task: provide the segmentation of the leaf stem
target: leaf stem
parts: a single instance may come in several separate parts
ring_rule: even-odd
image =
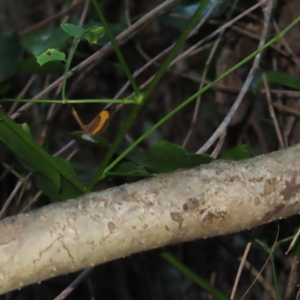
[[[92,2],[97,13],[101,21],[107,35],[116,53],[124,71],[126,74],[136,95],[136,96],[140,96],[141,92],[131,73],[129,68],[123,56],[115,39],[104,16],[100,7],[97,0],[92,0]]]

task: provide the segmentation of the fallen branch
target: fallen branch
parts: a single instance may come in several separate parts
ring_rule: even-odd
[[[300,212],[300,145],[288,149],[238,162],[219,161],[189,170],[183,170],[130,184],[94,193],[63,203],[56,203],[29,213],[4,219],[0,223],[0,294],[14,289],[52,277],[72,272],[139,252],[181,242],[231,233],[252,228],[277,219],[285,218]]]

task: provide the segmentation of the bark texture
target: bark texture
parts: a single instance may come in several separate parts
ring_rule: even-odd
[[[150,249],[191,240],[227,234],[255,227],[268,222],[300,213],[300,145],[288,149],[238,162],[217,161],[210,164],[187,170],[183,170],[130,184],[83,196],[77,199],[51,205],[32,212],[4,219],[0,223],[0,294],[33,283],[52,277],[82,269]]]

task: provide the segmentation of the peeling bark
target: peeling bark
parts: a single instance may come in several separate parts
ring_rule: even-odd
[[[62,203],[53,204],[32,212],[4,219],[0,223],[0,294],[14,289],[52,277],[72,272],[139,252],[181,242],[231,233],[252,228],[277,219],[285,218],[300,212],[300,145],[285,150],[239,162],[217,161],[210,164],[187,170],[183,170],[130,184],[87,195]]]

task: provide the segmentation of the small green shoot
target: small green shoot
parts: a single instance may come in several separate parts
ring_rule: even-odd
[[[105,32],[104,28],[99,26],[92,26],[85,30],[84,28],[78,26],[73,24],[65,23],[66,24],[61,24],[61,28],[67,33],[79,39],[83,37],[87,40],[89,44],[97,44],[98,40],[102,38]]]

